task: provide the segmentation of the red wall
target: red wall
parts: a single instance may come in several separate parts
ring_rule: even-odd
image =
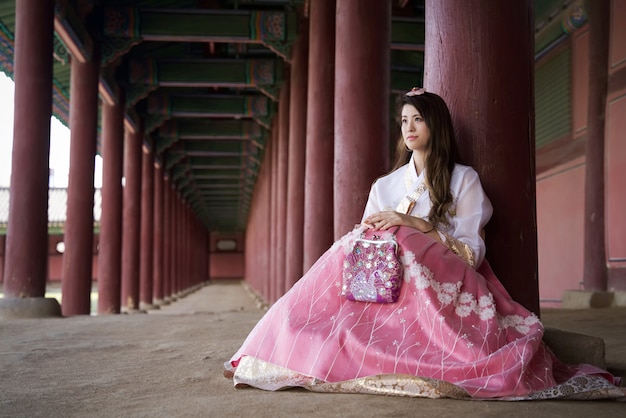
[[[584,230],[584,193],[585,185],[584,142],[586,138],[589,52],[589,36],[587,27],[575,32],[571,38],[572,62],[572,125],[571,134],[566,138],[559,139],[557,150],[538,150],[537,208],[539,271],[539,282],[541,306],[558,306],[564,291],[570,289],[579,289],[583,278]],[[605,207],[607,265],[609,269],[608,291],[626,290],[626,198],[626,182],[624,174],[626,165],[626,0],[613,0],[611,16],[610,55],[605,134]]]
[[[607,223],[611,227],[607,229],[607,245],[609,269],[609,289],[626,290],[626,215],[626,182],[624,173],[626,166],[626,0],[612,0],[611,5],[610,43],[609,56],[609,89],[607,109],[607,124],[606,128],[607,142],[606,146],[607,164],[607,212],[606,217]]]
[[[537,222],[539,281],[539,290],[541,306],[548,307],[559,306],[563,291],[567,289],[580,289],[579,283],[582,279],[584,243],[584,193],[584,158],[579,159],[555,168],[539,176],[537,180]]]
[[[5,243],[6,237],[5,235],[0,235],[0,283],[2,283],[3,282],[4,266]]]
[[[209,274],[209,279],[242,279],[244,276],[244,237],[242,233],[224,234],[212,233],[210,236]],[[222,240],[234,240],[237,246],[232,250],[219,250],[217,243]]]
[[[609,289],[626,290],[626,174],[626,88],[609,97],[607,109],[607,117],[606,172],[607,180],[605,188],[607,196],[606,205],[606,223],[610,226],[607,230],[607,249],[609,265]]]

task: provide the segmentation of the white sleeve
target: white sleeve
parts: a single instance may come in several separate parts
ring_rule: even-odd
[[[362,221],[366,219],[369,216],[373,214],[381,211],[379,197],[379,193],[377,185],[378,185],[378,180],[373,183],[370,191],[362,219]]]
[[[455,239],[468,246],[473,253],[474,265],[476,267],[480,266],[484,258],[486,250],[484,240],[482,236],[483,229],[491,217],[493,210],[492,206],[482,187],[478,174],[473,170],[468,170],[461,180],[456,203],[456,213],[452,218],[452,227],[451,236]]]

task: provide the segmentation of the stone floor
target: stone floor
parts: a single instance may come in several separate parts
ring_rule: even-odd
[[[171,304],[145,314],[133,314],[37,319],[0,320],[0,417],[288,417],[381,417],[424,416],[441,418],[452,417],[614,417],[626,415],[626,403],[614,401],[549,401],[517,402],[440,400],[401,398],[370,395],[330,394],[310,393],[304,390],[290,390],[273,393],[252,389],[233,389],[232,382],[222,377],[223,364],[237,348],[263,313],[239,281],[223,281],[209,284]],[[599,337],[605,342],[607,368],[626,380],[626,308],[611,309],[545,310],[540,314],[547,327]]]

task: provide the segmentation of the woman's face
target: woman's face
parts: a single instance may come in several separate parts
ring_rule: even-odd
[[[405,104],[402,109],[401,120],[401,130],[405,145],[412,151],[425,151],[427,148],[430,136],[430,131],[421,115],[413,105]]]

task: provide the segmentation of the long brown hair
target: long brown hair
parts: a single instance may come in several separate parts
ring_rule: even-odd
[[[450,112],[444,100],[439,96],[433,93],[425,92],[421,94],[411,95],[402,94],[398,99],[397,114],[401,116],[402,108],[406,105],[411,105],[416,108],[424,120],[430,132],[430,136],[425,166],[427,181],[432,205],[428,218],[433,225],[448,225],[447,213],[450,206],[453,202],[453,197],[450,190],[451,177],[455,164],[458,160],[458,150]],[[393,170],[405,165],[410,159],[412,153],[406,147],[401,134],[396,147],[396,159]]]

